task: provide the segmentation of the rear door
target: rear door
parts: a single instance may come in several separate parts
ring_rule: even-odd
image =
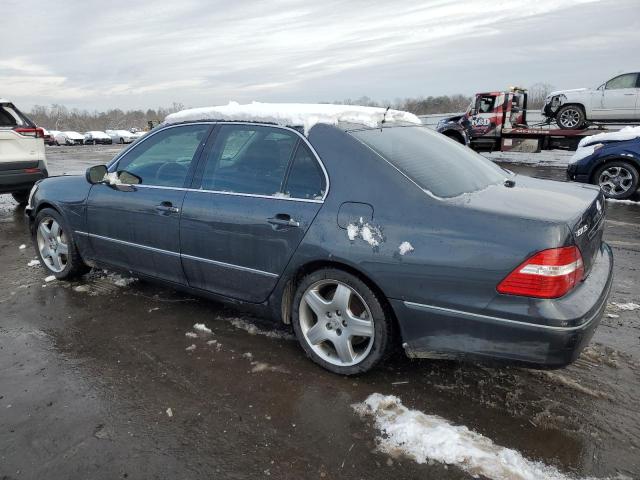
[[[150,136],[128,151],[110,170],[129,173],[139,177],[141,183],[128,186],[127,191],[105,184],[93,185],[88,198],[87,218],[88,232],[94,255],[97,260],[146,275],[181,284],[185,283],[180,258],[179,226],[181,209],[185,194],[185,186],[191,181],[197,158],[204,145],[212,124],[191,124],[166,128]]]
[[[190,286],[248,302],[262,302],[267,298],[322,205],[327,187],[327,177],[321,164],[302,136],[292,129],[250,124],[220,124],[202,157],[201,170],[184,200],[180,230],[182,259],[185,275]]]
[[[592,115],[594,119],[611,120],[630,120],[640,118],[636,107],[640,90],[638,87],[638,73],[630,73],[615,77],[607,82],[604,86],[598,103],[598,98],[597,93],[594,97],[594,106]]]

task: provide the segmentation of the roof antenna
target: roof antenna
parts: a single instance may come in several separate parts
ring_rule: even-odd
[[[382,133],[382,128],[384,123],[386,122],[386,115],[390,108],[390,106],[387,106],[383,115],[383,118],[381,122],[381,131]]]

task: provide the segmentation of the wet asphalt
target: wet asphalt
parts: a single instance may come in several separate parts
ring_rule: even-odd
[[[134,281],[98,270],[75,282],[46,282],[43,268],[26,266],[35,256],[23,218],[23,212],[9,196],[0,196],[0,479],[156,479],[245,478],[464,479],[472,477],[453,466],[417,464],[413,460],[376,451],[376,429],[356,415],[351,406],[375,392],[398,395],[406,406],[464,425],[530,458],[553,466],[571,476],[640,478],[640,310],[626,311],[611,304],[590,345],[576,363],[563,370],[541,371],[444,361],[409,360],[399,355],[369,374],[349,379],[326,372],[308,361],[286,328],[279,328],[239,310],[148,283]],[[611,303],[640,302],[640,205],[609,203],[605,239],[614,248],[615,278]],[[82,173],[87,166],[108,161],[120,147],[47,147],[51,174]],[[562,180],[564,168],[511,165],[507,167],[522,174]],[[213,332],[186,336],[195,323],[205,323]]]

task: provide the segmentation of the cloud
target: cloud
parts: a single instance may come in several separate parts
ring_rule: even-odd
[[[47,2],[36,2],[28,16],[15,4],[6,10],[2,34],[21,39],[12,43],[12,57],[0,59],[1,94],[27,105],[54,102],[89,108],[121,107],[126,108],[165,105],[175,100],[193,106],[238,100],[307,101],[329,100],[367,95],[376,99],[472,91],[487,82],[493,88],[523,80],[525,85],[541,80],[556,84],[556,78],[579,82],[581,73],[574,65],[594,66],[589,56],[626,49],[631,53],[640,40],[637,5],[634,0],[595,2],[579,0],[518,0],[508,1],[486,0],[406,0],[399,2],[365,0],[310,2],[296,0],[248,1],[238,2],[194,0],[175,2],[140,0],[135,2],[86,0],[81,9],[66,3],[52,10]],[[572,52],[565,62],[574,64],[558,73],[558,52],[562,51]],[[595,36],[588,31],[589,21],[594,25]],[[25,21],[31,34],[24,35]]]

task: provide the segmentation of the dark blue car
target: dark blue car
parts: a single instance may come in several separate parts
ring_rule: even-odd
[[[501,359],[534,365],[563,366],[573,361],[590,339],[603,314],[612,279],[612,253],[602,239],[605,211],[604,197],[597,187],[532,179],[507,172],[468,149],[424,127],[405,122],[356,123],[306,122],[286,126],[260,121],[217,121],[195,111],[189,121],[164,124],[124,151],[107,166],[90,167],[85,176],[52,177],[37,184],[27,208],[36,249],[45,267],[60,280],[82,274],[92,265],[124,270],[198,295],[249,306],[290,325],[307,355],[330,371],[348,375],[368,371],[400,344],[410,357],[446,358],[461,357]]]
[[[567,176],[569,180],[599,185],[606,197],[616,199],[626,199],[635,194],[639,187],[640,171],[640,127],[624,129],[618,132],[600,134],[583,139],[580,144],[567,169]]]

